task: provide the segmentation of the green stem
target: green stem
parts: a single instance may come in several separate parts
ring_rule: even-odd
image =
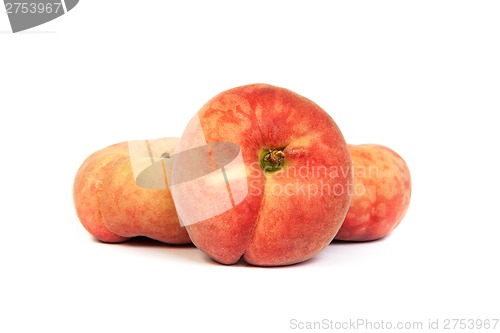
[[[272,173],[278,171],[283,167],[285,160],[285,155],[283,152],[283,148],[276,149],[264,149],[261,154],[260,159],[260,165],[263,171],[267,173]]]

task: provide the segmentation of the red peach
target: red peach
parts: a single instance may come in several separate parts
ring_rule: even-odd
[[[125,142],[105,148],[89,156],[76,174],[73,191],[75,207],[79,218],[85,228],[96,238],[105,242],[120,242],[136,236],[145,236],[165,243],[178,244],[191,243],[185,228],[180,225],[166,177],[165,160],[169,157],[178,141],[176,138],[164,138],[155,140]],[[135,151],[131,148],[144,144],[145,150]],[[162,152],[168,154],[161,157]]]
[[[312,101],[289,90],[264,84],[256,84],[234,88],[219,94],[206,103],[188,125],[180,141],[173,167],[171,188],[178,213],[194,244],[216,261],[225,264],[234,264],[242,258],[250,264],[264,266],[288,265],[305,261],[322,251],[332,240],[342,224],[350,202],[349,185],[352,179],[350,155],[341,132],[331,116]],[[323,171],[332,169],[339,171],[335,176]]]
[[[403,159],[395,152],[387,147],[373,144],[365,144],[361,145],[348,145],[352,159],[354,176],[352,190],[352,201],[343,224],[335,238],[340,240],[355,241],[365,241],[374,240],[386,236],[397,227],[407,212],[411,195],[411,179],[408,167]]]

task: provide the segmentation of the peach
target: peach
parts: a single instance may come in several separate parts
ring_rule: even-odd
[[[381,145],[369,144],[361,145],[348,145],[352,158],[354,177],[352,191],[352,201],[343,224],[335,238],[340,240],[353,241],[366,241],[378,239],[387,235],[397,227],[407,212],[411,195],[411,179],[408,167],[404,160],[395,152],[389,148]]]
[[[314,102],[287,89],[263,84],[257,84],[234,88],[219,94],[206,103],[188,125],[177,148],[173,164],[171,189],[180,219],[185,226],[194,244],[216,261],[225,264],[235,264],[242,258],[249,264],[264,266],[288,265],[305,261],[322,251],[332,240],[342,224],[350,202],[349,184],[352,180],[351,159],[343,136],[333,119]]]
[[[76,175],[73,190],[74,202],[77,214],[83,226],[96,238],[104,242],[121,242],[136,236],[145,236],[165,243],[178,244],[191,243],[185,228],[180,225],[167,181],[168,162],[175,146],[178,142],[178,138],[161,138],[163,139],[125,142],[105,148],[89,156],[83,163]]]

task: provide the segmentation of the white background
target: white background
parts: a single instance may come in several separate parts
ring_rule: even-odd
[[[248,1],[81,1],[72,11],[58,19],[23,33],[11,34],[7,14],[0,14],[0,149],[1,147],[0,332],[294,332],[289,321],[343,321],[365,319],[376,322],[423,321],[425,329],[429,319],[466,318],[499,318],[499,202],[498,115],[500,108],[500,4],[496,1]],[[355,244],[333,244],[309,262],[295,266],[269,269],[241,265],[225,266],[214,263],[194,247],[173,247],[143,240],[117,245],[94,242],[77,220],[72,201],[72,180],[82,161],[92,152],[116,142],[181,135],[187,121],[212,96],[228,88],[257,81],[286,87],[312,99],[330,113],[350,143],[379,143],[391,147],[404,157],[412,171],[413,190],[409,213],[392,235],[378,242]]]

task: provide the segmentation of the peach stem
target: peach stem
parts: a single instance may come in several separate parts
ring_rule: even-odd
[[[270,173],[275,172],[281,169],[285,160],[285,155],[283,152],[283,147],[278,149],[266,149],[261,153],[260,164],[263,171]]]

